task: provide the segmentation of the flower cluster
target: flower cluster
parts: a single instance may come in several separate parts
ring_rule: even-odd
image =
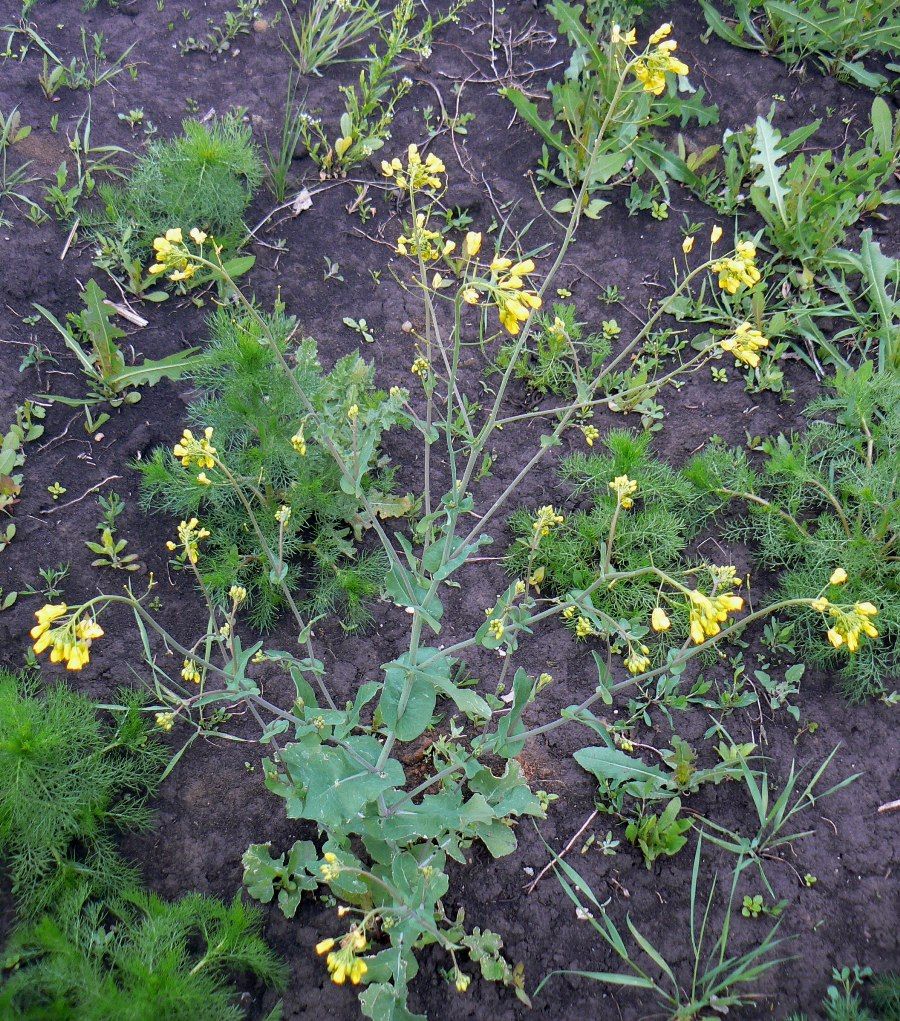
[[[197,564],[199,557],[199,542],[211,534],[207,529],[200,527],[198,519],[194,517],[187,521],[181,521],[178,526],[178,543],[171,540],[167,541],[166,546],[170,551],[175,551],[180,546],[182,550],[181,559],[186,559],[192,566]]]
[[[188,682],[199,684],[201,680],[201,673],[194,661],[190,659],[184,659],[181,674],[182,679]]]
[[[638,653],[630,648],[628,657],[624,660],[624,664],[628,671],[634,675],[640,674],[648,670],[651,664],[649,657],[649,648],[645,645],[640,645]]]
[[[498,618],[494,618],[490,620],[488,627],[488,631],[490,635],[494,640],[499,641],[502,639],[505,631],[503,620]],[[492,610],[487,612],[493,612]]]
[[[59,604],[46,604],[35,613],[38,622],[29,632],[34,641],[33,650],[37,655],[50,648],[50,661],[54,663],[65,662],[68,670],[79,671],[89,662],[90,650],[93,640],[104,635],[102,628],[90,617],[79,619],[77,613],[71,615],[64,621],[55,627],[50,626],[56,621],[66,616],[68,608],[65,603]]]
[[[586,443],[589,447],[593,445],[600,435],[599,429],[594,424],[580,427]]]
[[[756,247],[753,242],[744,240],[737,243],[734,256],[717,260],[710,268],[719,275],[718,283],[721,289],[732,295],[736,293],[741,285],[752,287],[762,278],[755,264],[756,256]]]
[[[743,607],[743,598],[727,593],[716,595],[708,595],[698,590],[693,590],[688,593],[690,604],[690,635],[695,644],[701,644],[709,637],[713,637],[721,631],[720,624],[726,621],[729,613],[740,611]]]
[[[428,378],[430,371],[430,364],[426,358],[419,356],[412,363],[410,371],[419,378],[424,381]]]
[[[307,452],[307,443],[304,434],[304,427],[301,425],[297,432],[291,437],[290,441],[291,445],[295,452],[301,456],[306,456]]]
[[[878,614],[877,606],[868,601],[858,602],[851,605],[839,605],[832,602],[825,596],[821,595],[810,602],[811,608],[831,620],[827,632],[827,639],[836,650],[844,646],[850,653],[857,652],[861,633],[873,639],[878,637],[879,633],[870,619]],[[833,572],[829,580],[830,584],[836,586],[843,585],[849,578],[844,568],[838,567]]]
[[[423,190],[432,191],[438,190],[444,185],[439,175],[446,172],[445,164],[435,155],[429,152],[423,161],[416,144],[410,144],[407,151],[407,160],[405,168],[400,159],[395,157],[390,162],[382,161],[381,168],[383,175],[394,180],[399,189],[413,193]]]
[[[555,508],[551,505],[545,505],[537,511],[533,524],[533,530],[539,537],[543,537],[547,536],[552,528],[563,523],[564,517],[556,512]]]
[[[213,468],[215,464],[215,456],[217,452],[211,441],[213,433],[212,427],[207,427],[204,431],[204,438],[195,438],[190,429],[185,429],[181,438],[173,448],[173,454],[180,459],[183,466],[188,467],[192,465],[202,468]]]
[[[737,328],[734,335],[721,341],[721,349],[733,355],[736,360],[754,368],[758,366],[760,362],[759,351],[768,346],[769,340],[759,330],[753,329],[749,322],[743,322]]]
[[[149,274],[156,275],[168,272],[170,280],[177,282],[191,279],[196,273],[198,266],[185,242],[180,228],[170,228],[164,235],[155,239],[153,245],[156,260],[149,268]],[[208,237],[206,233],[195,227],[190,230],[189,237],[201,250]]]
[[[410,230],[408,237],[404,236],[399,237],[397,241],[397,252],[403,256],[418,256],[424,261],[433,261],[445,254],[449,254],[455,246],[451,240],[439,245],[441,237],[441,232],[430,230],[427,225],[427,220],[424,213],[417,213],[415,224]]]
[[[319,942],[316,946],[316,954],[326,955],[326,964],[332,980],[335,984],[342,985],[349,978],[352,984],[359,984],[368,970],[367,964],[358,954],[365,950],[367,943],[365,932],[361,929],[354,928],[340,940],[339,950],[332,949],[338,944],[334,938],[328,938]]]
[[[635,76],[642,86],[644,91],[656,96],[661,95],[665,88],[666,72],[685,76],[689,71],[689,67],[673,55],[677,47],[677,42],[668,38],[672,29],[671,24],[665,23],[651,35],[648,41],[648,52],[635,61],[632,69]]]
[[[610,489],[616,494],[620,506],[625,509],[630,509],[633,505],[633,495],[637,492],[638,486],[637,481],[629,479],[626,474],[615,478],[608,484]]]
[[[536,269],[533,259],[527,259],[514,263],[510,258],[498,257],[491,262],[490,267],[491,275],[490,290],[496,302],[501,324],[512,336],[520,332],[520,323],[527,320],[532,311],[541,307],[541,299],[537,293],[524,288],[524,278]]]

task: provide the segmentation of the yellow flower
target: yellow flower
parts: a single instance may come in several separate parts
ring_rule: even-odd
[[[576,622],[576,635],[579,639],[587,637],[594,633],[593,627],[590,621],[586,617],[580,616]]]
[[[240,605],[247,599],[247,591],[245,587],[240,585],[232,585],[229,590],[229,596],[235,605]]]
[[[424,381],[428,377],[430,370],[430,364],[426,358],[420,356],[416,358],[412,364],[410,371]]]
[[[839,648],[843,643],[843,637],[835,628],[829,628],[827,632],[827,637],[829,641],[834,648]]]
[[[354,403],[348,408],[347,413],[347,417],[350,422],[355,422],[359,415],[359,409],[358,405]]]
[[[480,297],[479,292],[473,287],[466,287],[462,294],[463,301],[471,305],[475,305],[479,303]]]
[[[190,230],[189,235],[196,245],[203,245],[207,239],[208,235],[204,232],[195,227]]]
[[[465,236],[465,253],[468,258],[473,258],[478,255],[482,244],[482,236],[481,232],[468,231]]]
[[[581,427],[584,438],[588,446],[593,446],[594,442],[599,438],[600,434],[599,429],[592,425]]]
[[[201,468],[214,468],[215,462],[216,448],[212,446],[211,441],[213,433],[212,427],[207,427],[204,431],[204,437],[200,439],[195,438],[189,429],[184,430],[182,438],[173,448],[174,457],[180,458],[183,466],[188,467],[193,464]]]
[[[543,537],[549,534],[551,528],[563,523],[564,517],[556,512],[552,505],[547,505],[542,507],[537,511],[533,525],[533,529],[539,536]]]
[[[46,604],[34,613],[38,622],[36,626],[32,628],[30,634],[33,639],[37,639],[49,629],[51,623],[56,620],[67,612],[68,606],[64,603],[58,604]]]
[[[734,257],[727,257],[717,261],[710,268],[719,275],[718,283],[721,289],[732,295],[743,285],[753,287],[762,277],[755,265],[756,251],[755,245],[749,241],[742,241],[737,244]]]
[[[181,677],[187,682],[201,683],[201,674],[196,664],[190,659],[183,660],[183,667],[181,671]]]
[[[50,662],[55,663],[65,662],[68,670],[79,671],[89,662],[90,650],[93,640],[103,636],[104,631],[91,616],[78,619],[77,610],[68,618],[55,627],[50,627],[54,622],[64,617],[69,609],[65,604],[46,604],[35,613],[38,622],[29,632],[34,641],[33,650],[36,655],[50,648]]]
[[[702,644],[707,637],[713,637],[721,632],[720,624],[726,621],[729,613],[737,612],[743,608],[743,598],[734,595],[726,594],[708,596],[696,589],[688,593],[690,604],[690,635],[695,644]]]
[[[661,95],[665,88],[665,73],[673,73],[685,76],[689,70],[688,66],[672,55],[677,47],[676,41],[664,39],[671,31],[671,25],[665,24],[650,37],[649,46],[653,48],[635,62],[632,68],[633,73],[642,86],[644,91],[656,96]]]
[[[671,621],[664,609],[660,607],[656,607],[652,612],[651,619],[651,626],[654,631],[659,632],[664,632],[669,630],[671,626]]]
[[[714,225],[711,231],[711,245],[715,245],[721,238],[723,234],[722,228],[718,225]]]
[[[192,565],[197,564],[199,557],[199,542],[211,534],[207,529],[200,527],[198,519],[194,517],[189,520],[180,522],[177,529],[178,539],[182,550],[181,557],[188,560]],[[171,540],[166,543],[167,548],[172,552],[179,547]]]
[[[637,42],[636,32],[633,28],[623,32],[619,24],[614,24],[612,28],[611,37],[612,44],[623,44],[627,46],[635,46]]]
[[[650,666],[650,660],[648,656],[632,652],[624,661],[624,663],[629,672],[634,675],[640,674],[647,670]]]
[[[291,445],[295,452],[302,456],[306,456],[307,452],[307,444],[305,439],[303,426],[301,426],[299,430],[291,437],[290,441]]]
[[[382,173],[385,177],[393,179],[399,189],[413,193],[423,190],[432,191],[442,188],[442,182],[439,175],[446,172],[445,164],[434,154],[429,152],[423,161],[417,146],[412,143],[407,150],[407,161],[405,167],[399,158],[393,158],[390,162],[382,160],[381,167]]]
[[[504,634],[504,625],[502,620],[495,618],[489,622],[488,629],[489,633],[494,640],[499,641],[501,640]]]
[[[540,308],[542,303],[540,297],[534,292],[525,289],[523,278],[534,271],[535,265],[532,259],[522,260],[514,265],[510,259],[503,257],[493,259],[490,267],[492,275],[490,288],[498,309],[499,317],[502,325],[512,335],[518,334],[521,323],[527,320],[532,310]]]
[[[440,232],[431,230],[427,226],[427,221],[424,213],[418,213],[414,225],[407,236],[400,236],[397,241],[397,251],[400,255],[419,257],[426,261],[432,261],[440,258],[443,246],[439,247],[436,243],[441,239]]]
[[[193,277],[197,270],[197,266],[194,264],[186,264],[183,269],[175,270],[169,275],[169,279],[176,282],[189,279]]]
[[[758,351],[768,346],[769,340],[759,330],[753,329],[748,322],[743,322],[737,328],[732,337],[723,339],[720,344],[721,348],[725,351],[732,354],[736,360],[755,368],[759,365],[760,361]]]
[[[282,527],[286,525],[291,516],[291,507],[288,505],[281,505],[275,515],[275,519]]]
[[[334,938],[327,938],[316,944],[315,949],[316,954],[321,956],[332,950],[336,942]]]
[[[824,597],[819,597],[812,600],[810,605],[813,610],[823,613],[829,608],[830,604],[829,600]]]
[[[457,991],[463,994],[468,988],[471,981],[470,977],[465,973],[458,969],[457,968],[455,975],[454,983]]]
[[[842,567],[838,567],[832,573],[829,580],[831,585],[842,585],[849,579],[846,570]]]
[[[689,254],[691,252],[694,245],[694,236],[691,235],[684,238],[682,244],[682,250],[685,255]]]
[[[626,474],[617,477],[608,484],[610,489],[616,493],[618,501],[621,507],[625,509],[630,509],[633,505],[632,495],[637,492],[638,486],[637,482],[628,478]]]
[[[155,716],[155,721],[158,728],[165,732],[170,732],[173,728],[175,714],[171,712],[158,712]]]
[[[198,475],[196,480],[200,485],[207,486],[211,485],[212,483],[208,476],[207,476],[205,472],[200,472]]]

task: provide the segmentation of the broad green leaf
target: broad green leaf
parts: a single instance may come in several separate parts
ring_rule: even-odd
[[[786,168],[778,164],[778,160],[784,158],[784,150],[780,148],[781,136],[779,131],[764,118],[758,115],[755,125],[755,138],[750,160],[751,164],[760,168],[760,172],[752,187],[761,189],[768,194],[768,198],[776,210],[783,224],[787,225],[787,213],[785,202],[788,191],[780,182]]]
[[[410,741],[420,736],[430,723],[436,704],[435,680],[449,682],[450,661],[434,649],[423,648],[418,650],[418,658],[422,660],[434,657],[427,667],[423,668],[410,664],[409,652],[404,654],[396,660],[384,665],[385,679],[379,704],[380,713],[386,725],[395,731],[399,740]]]
[[[666,783],[668,776],[656,767],[647,765],[641,760],[631,756],[616,748],[594,746],[580,749],[574,753],[574,757],[580,766],[595,775],[599,780],[617,783],[649,780],[655,783]]]
[[[405,780],[403,769],[397,760],[390,758],[379,773],[362,764],[367,763],[374,767],[383,746],[374,738],[367,735],[349,738],[345,742],[349,749],[325,746],[313,738],[307,738],[285,747],[279,756],[293,787],[289,793],[277,785],[269,784],[270,788],[288,799],[286,809],[289,818],[308,818],[329,829],[339,829],[383,793],[394,787],[401,787]]]

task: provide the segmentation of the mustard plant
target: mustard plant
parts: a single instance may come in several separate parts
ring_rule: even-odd
[[[411,529],[390,534],[366,483],[385,405],[319,405],[294,372],[272,320],[235,285],[212,240],[194,235],[157,239],[155,274],[184,274],[190,266],[221,277],[266,353],[281,365],[304,427],[296,445],[315,443],[330,455],[340,475],[340,489],[358,503],[361,518],[388,561],[384,592],[408,626],[408,644],[340,705],[308,620],[290,592],[280,542],[291,507],[277,508],[278,541],[273,543],[260,525],[260,502],[245,478],[234,474],[211,426],[184,434],[172,451],[201,487],[219,487],[240,503],[298,628],[299,650],[278,650],[240,637],[246,587],[234,584],[223,601],[208,600],[207,630],[182,642],[163,627],[147,605],[147,594],[100,595],[74,606],[43,607],[33,636],[39,647],[79,670],[88,663],[98,618],[112,605],[129,605],[139,626],[154,687],[158,727],[201,732],[210,708],[247,707],[271,752],[262,772],[269,791],[283,799],[289,817],[314,822],[322,838],[313,847],[276,851],[270,864],[249,858],[249,881],[265,900],[280,890],[327,891],[341,903],[340,918],[315,946],[334,982],[361,986],[360,1007],[367,1018],[403,1015],[419,949],[436,944],[450,959],[449,979],[462,994],[472,982],[472,965],[525,998],[523,971],[504,959],[499,935],[466,927],[445,913],[449,861],[465,862],[467,852],[501,857],[516,850],[515,820],[543,816],[548,799],[531,790],[517,759],[529,738],[555,730],[665,672],[650,662],[651,633],[681,637],[668,662],[675,668],[770,616],[814,603],[812,594],[785,599],[746,612],[735,567],[706,562],[678,577],[651,563],[623,571],[615,559],[617,529],[642,502],[640,482],[623,473],[605,481],[615,503],[598,572],[588,584],[548,597],[525,571],[493,597],[480,627],[448,644],[440,639],[448,586],[461,584],[525,479],[559,446],[566,431],[578,435],[592,409],[610,398],[599,387],[656,329],[668,301],[653,308],[645,324],[571,398],[525,414],[508,409],[515,369],[581,220],[594,173],[589,161],[560,244],[545,272],[516,248],[487,252],[483,233],[472,229],[454,239],[441,233],[436,203],[446,184],[444,164],[413,146],[382,164],[383,175],[407,200],[409,216],[395,245],[423,302],[423,323],[411,332],[410,388],[395,384],[385,406],[423,439],[421,500]],[[578,636],[607,646],[607,661],[580,703],[557,715],[545,711],[542,697],[553,677],[525,655],[529,637],[561,621]],[[514,341],[509,360],[486,407],[476,410],[464,397],[460,367],[464,339],[485,316]],[[697,250],[672,287],[676,298],[709,277],[726,293],[754,288],[759,281],[755,246],[747,239],[713,251],[703,258]],[[545,419],[545,431],[492,500],[480,501],[479,474],[495,431]],[[625,625],[597,606],[593,597],[647,578],[657,586],[658,602],[642,621]],[[675,379],[721,356],[753,360],[768,338],[729,322],[721,343],[696,353],[666,374]],[[656,88],[656,75],[667,73],[656,54],[657,41],[624,56],[610,106],[610,122],[634,78]],[[183,519],[169,547],[186,569],[199,572],[213,535],[197,517]],[[454,722],[434,743],[424,779],[409,781],[399,751],[430,728],[437,710]],[[495,653],[492,691],[479,692],[464,680],[465,653],[476,648]],[[283,707],[265,695],[258,665],[271,662],[291,679],[293,702]],[[530,542],[535,554],[566,517],[547,503],[533,513]],[[184,664],[177,677],[154,652],[153,634]],[[602,124],[591,155],[600,160],[607,138]],[[856,610],[837,596],[834,605],[847,615]],[[615,683],[611,667],[628,676]]]

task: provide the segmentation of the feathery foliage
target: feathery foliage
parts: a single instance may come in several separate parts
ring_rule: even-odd
[[[123,185],[111,185],[100,188],[103,208],[87,217],[88,224],[96,234],[115,239],[129,256],[143,262],[149,257],[152,241],[171,227],[198,228],[213,236],[226,251],[240,244],[243,234],[242,217],[263,176],[263,165],[257,148],[252,141],[251,129],[234,116],[227,116],[206,124],[193,120],[183,122],[183,135],[171,139],[153,142]]]
[[[853,701],[882,692],[884,682],[895,675],[900,664],[900,494],[900,380],[894,373],[875,373],[868,362],[858,370],[840,372],[831,382],[831,391],[806,408],[807,431],[769,439],[761,446],[766,460],[758,471],[744,452],[715,442],[685,469],[685,478],[710,497],[709,511],[720,523],[725,540],[748,543],[760,568],[780,572],[780,594],[788,598],[820,592],[834,569],[843,566],[849,577],[841,592],[842,602],[871,601],[878,607],[878,641],[864,643],[849,659],[822,642],[819,616],[810,610],[797,611],[790,623],[791,642],[802,660],[841,669],[845,692]]]
[[[291,444],[305,422],[293,384],[264,338],[261,324],[254,318],[222,307],[209,320],[211,339],[192,376],[201,394],[188,410],[192,426],[213,428],[217,452],[247,492],[268,547],[279,549],[279,507],[291,508],[280,542],[289,588],[306,590],[310,612],[321,613],[338,607],[349,630],[369,620],[366,602],[377,595],[386,569],[384,554],[361,553],[352,540],[361,534],[358,500],[341,489],[341,473],[329,451],[308,434],[302,454]],[[149,460],[135,464],[142,476],[143,507],[189,518],[196,514],[211,533],[197,567],[215,599],[224,599],[230,586],[237,583],[248,589],[247,611],[252,624],[270,627],[285,601],[279,578],[273,578],[261,541],[249,524],[245,507],[231,485],[198,485],[196,469],[184,467],[169,449],[158,448]],[[266,317],[275,338],[293,366],[294,379],[315,407],[330,419],[335,436],[349,436],[353,428],[347,412],[354,404],[360,412],[387,407],[384,394],[373,388],[373,367],[355,353],[339,360],[330,373],[323,373],[312,338],[294,341],[295,321],[278,311]],[[409,509],[405,501],[389,498],[391,472],[375,467],[365,482],[370,499],[384,516]],[[393,423],[387,410],[382,428]]]
[[[250,973],[269,985],[283,986],[285,969],[259,935],[259,911],[236,898],[230,905],[192,893],[175,902],[165,902],[149,892],[129,891],[108,901],[93,900],[87,885],[71,891],[53,911],[15,931],[6,949],[4,967],[10,971],[0,994],[0,1016],[24,1019],[70,1019],[74,1021],[143,1021],[154,1016],[171,1021],[238,1021],[247,1015],[237,1002],[230,980],[235,972]]]
[[[134,871],[117,855],[114,832],[146,828],[151,818],[147,803],[161,776],[167,756],[165,748],[150,737],[133,693],[121,692],[121,700],[128,708],[108,723],[85,698],[61,684],[40,693],[36,676],[0,671],[0,853],[6,858],[20,912],[29,917],[57,900],[70,887],[88,882],[94,890],[108,892],[134,880]]]
[[[637,482],[641,499],[629,513],[618,516],[612,563],[617,570],[630,571],[652,564],[666,571],[677,569],[702,519],[702,502],[695,489],[666,463],[653,457],[650,448],[652,434],[616,429],[602,437],[605,452],[571,455],[561,464],[561,477],[574,485],[576,496],[588,498],[588,507],[567,516],[565,522],[543,538],[532,561],[531,572],[543,569],[542,590],[551,596],[588,587],[599,572],[617,500],[608,483],[617,476],[626,475]],[[593,595],[594,606],[616,618],[646,619],[657,602],[658,581],[652,578],[631,580],[627,585],[615,586]],[[522,507],[511,515],[509,523],[515,538],[510,547],[507,560],[511,573],[521,576],[529,562],[534,513]]]

